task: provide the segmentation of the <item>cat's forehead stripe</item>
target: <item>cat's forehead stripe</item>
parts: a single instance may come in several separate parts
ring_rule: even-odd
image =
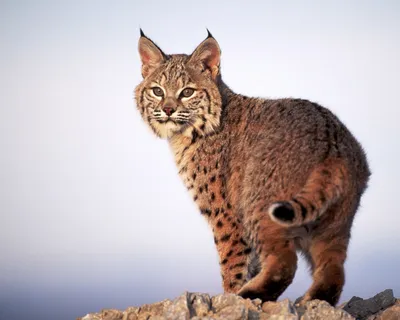
[[[188,72],[187,74],[186,68],[184,63],[187,57],[177,57],[171,59],[166,63],[165,68],[161,74],[159,81],[162,86],[171,85],[175,86],[180,88],[186,86],[190,82],[190,78]]]

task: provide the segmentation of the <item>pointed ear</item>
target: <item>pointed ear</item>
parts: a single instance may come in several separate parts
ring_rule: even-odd
[[[144,35],[143,31],[140,29],[141,36],[139,40],[139,44],[138,47],[140,56],[142,63],[142,76],[145,78],[152,72],[161,64],[165,61],[167,57],[162,51],[154,42]]]
[[[189,62],[196,63],[202,63],[204,67],[210,70],[214,81],[219,74],[220,70],[220,59],[221,53],[220,48],[217,42],[213,37],[207,29],[208,33],[208,37],[194,50],[195,51],[191,54]]]

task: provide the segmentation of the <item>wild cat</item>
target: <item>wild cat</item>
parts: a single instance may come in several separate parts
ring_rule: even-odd
[[[136,87],[135,96],[142,118],[157,136],[167,139],[173,152],[180,176],[214,233],[214,241],[218,250],[224,291],[236,293],[246,298],[259,298],[265,301],[275,301],[293,280],[297,266],[297,251],[301,252],[309,263],[314,282],[299,303],[315,299],[325,300],[334,306],[338,302],[345,280],[344,267],[352,223],[370,174],[365,154],[359,143],[333,113],[316,103],[301,99],[281,99],[277,100],[254,98],[235,93],[221,80],[220,63],[221,52],[218,44],[211,34],[190,54],[166,54],[141,31],[139,44],[143,81]]]

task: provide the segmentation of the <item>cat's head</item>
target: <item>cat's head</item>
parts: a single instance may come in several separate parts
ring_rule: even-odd
[[[191,136],[194,130],[196,135],[203,136],[215,131],[219,124],[222,104],[218,84],[220,77],[220,49],[218,44],[211,34],[197,47],[191,55],[179,54],[167,55],[151,40],[142,33],[139,41],[139,52],[142,64],[142,71],[143,81],[136,87],[135,96],[138,108],[144,120],[158,137],[169,138],[177,134]]]

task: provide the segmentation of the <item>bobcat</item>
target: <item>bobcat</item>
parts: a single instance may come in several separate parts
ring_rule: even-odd
[[[143,80],[135,89],[135,98],[142,118],[157,136],[168,139],[180,176],[214,233],[214,241],[218,250],[224,291],[238,294],[245,298],[259,298],[265,301],[275,301],[293,280],[297,266],[296,250],[301,252],[309,263],[314,283],[301,298],[300,305],[312,299],[325,300],[334,306],[338,301],[345,281],[344,266],[352,223],[370,174],[364,151],[355,138],[334,114],[316,103],[301,99],[267,99],[253,98],[234,93],[221,79],[220,66],[220,48],[214,37],[208,31],[208,37],[190,54],[166,54],[140,30],[139,48]]]

